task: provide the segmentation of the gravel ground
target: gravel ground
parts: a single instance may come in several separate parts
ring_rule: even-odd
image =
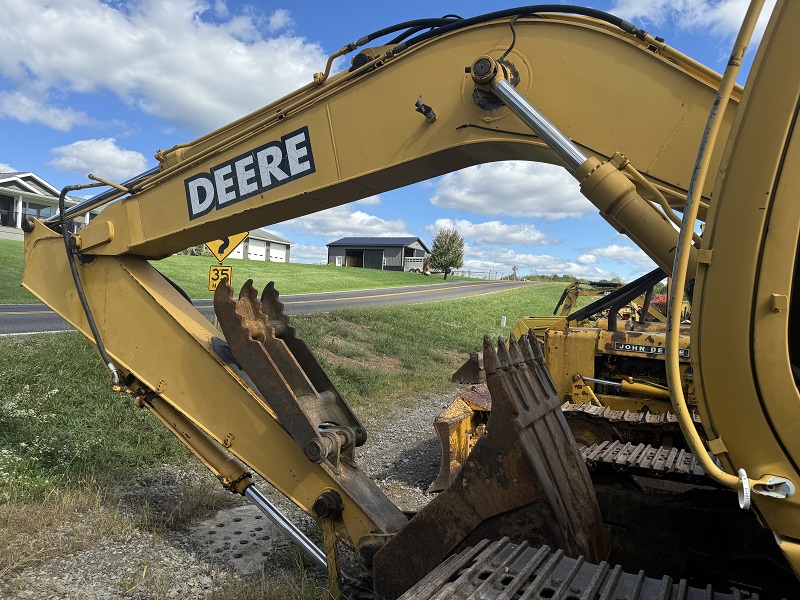
[[[255,571],[263,571],[269,576],[297,572],[297,554],[281,534],[249,504],[221,489],[215,479],[203,468],[166,466],[126,483],[119,491],[121,512],[139,522],[146,522],[121,538],[104,539],[95,547],[48,561],[17,572],[0,585],[0,595],[5,598],[93,599],[129,598],[133,599],[206,598],[215,589]],[[423,492],[438,474],[439,446],[432,424],[435,417],[452,399],[457,392],[427,395],[406,403],[416,407],[404,412],[365,420],[369,441],[357,451],[358,464],[403,511],[419,510],[431,498]],[[262,483],[259,488],[314,540],[321,540],[315,523],[282,496]],[[221,509],[202,520],[184,520],[174,509],[188,488],[194,488],[191,498],[207,499],[209,506]],[[202,513],[202,507],[190,514]]]

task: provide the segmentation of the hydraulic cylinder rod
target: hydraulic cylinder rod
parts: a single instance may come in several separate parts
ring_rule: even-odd
[[[327,561],[324,552],[311,540],[254,486],[250,485],[246,489],[244,493],[270,520],[284,532],[297,547],[307,555],[312,562],[323,570],[327,572]]]
[[[470,70],[473,80],[479,89],[494,93],[559,157],[567,169],[581,185],[581,191],[599,210],[601,214],[615,229],[628,235],[665,273],[671,273],[678,236],[677,230],[664,214],[639,195],[635,185],[623,172],[630,163],[627,158],[617,152],[609,161],[602,161],[594,157],[589,158],[564,134],[522,96],[506,78],[506,67],[488,56],[481,56],[474,61]],[[689,272],[693,273],[696,266],[696,247],[689,250]]]
[[[499,79],[494,85],[494,91],[518,117],[540,137],[562,160],[572,175],[579,167],[588,159],[575,145],[543,115],[534,107],[505,79]]]

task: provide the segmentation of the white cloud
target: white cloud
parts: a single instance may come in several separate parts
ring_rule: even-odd
[[[350,236],[407,236],[412,234],[407,232],[405,223],[400,219],[387,220],[358,210],[352,210],[347,204],[283,222],[280,226],[298,231],[307,234],[325,237],[331,239]]]
[[[517,217],[537,217],[549,219],[557,219],[577,216],[596,209],[580,193],[578,184],[563,168],[547,164],[518,161],[505,161],[474,166],[443,176],[438,182],[431,201],[435,206],[492,215],[511,215]]]
[[[379,195],[375,195],[356,201],[357,204],[368,205],[375,205],[380,204],[381,200]]]
[[[214,4],[214,11],[217,17],[221,18],[225,18],[229,16],[229,11],[226,3],[222,0],[216,0]]]
[[[656,266],[650,258],[640,249],[630,246],[622,246],[615,244],[605,247],[592,249],[587,253],[581,256],[591,256],[595,258],[604,258],[619,264],[629,264],[642,271],[647,271],[652,270]]]
[[[23,94],[29,105],[37,102],[49,112],[38,121],[63,130],[87,119],[84,114],[47,104],[50,98],[74,92],[86,93],[107,92],[115,94],[129,106],[206,131],[240,117],[310,81],[313,73],[322,70],[327,57],[322,48],[300,37],[274,34],[290,24],[289,14],[283,8],[266,15],[251,7],[231,15],[225,2],[209,3],[198,0],[142,0],[121,5],[94,0],[32,0],[3,3],[4,21],[15,25],[0,33],[0,75],[20,89],[34,87],[39,95]],[[32,119],[32,110],[10,110],[14,92],[7,92],[0,113],[19,120]],[[266,28],[272,37],[261,34]]]
[[[305,245],[295,245],[297,246],[292,246],[290,251],[291,263],[317,264],[326,263],[327,259],[327,247],[323,246]]]
[[[587,265],[596,264],[598,261],[598,257],[592,254],[588,253],[587,254],[583,254],[577,257],[576,261],[580,264]]]
[[[0,117],[14,119],[24,123],[39,123],[60,131],[67,131],[76,125],[88,124],[91,120],[86,114],[68,107],[59,107],[45,104],[35,91],[31,90],[0,93]]]
[[[4,163],[0,163],[0,172],[17,172],[19,171],[10,165],[5,163]]]
[[[670,21],[679,29],[688,31],[709,30],[711,34],[728,38],[734,37],[738,31],[749,3],[749,0],[650,0],[646,3],[639,0],[617,0],[609,12],[626,19],[640,22],[646,27],[652,25],[661,26]],[[775,4],[775,0],[767,0],[761,14],[754,36],[755,40],[760,39],[762,35],[769,17]]]
[[[273,33],[291,26],[293,23],[288,11],[284,9],[277,9],[269,16],[268,23],[268,31]]]
[[[84,175],[92,174],[118,182],[126,180],[146,170],[147,166],[147,160],[141,153],[123,149],[117,146],[114,138],[82,140],[52,150],[58,156],[48,164],[61,171],[68,171]]]
[[[518,269],[518,275],[529,273],[545,275],[554,274],[565,274],[584,279],[608,279],[614,277],[615,273],[601,268],[582,265],[570,260],[549,255],[539,255],[519,253],[512,249],[488,250],[478,250],[468,247],[465,251],[464,269],[483,271],[490,270],[510,273],[515,265]]]
[[[533,225],[521,224],[515,225],[503,223],[497,220],[480,223],[473,223],[468,220],[437,219],[433,225],[428,225],[427,230],[434,236],[441,228],[453,229],[457,230],[465,240],[473,244],[484,245],[508,245],[513,244],[523,246],[544,245],[552,242],[545,234],[539,231]]]

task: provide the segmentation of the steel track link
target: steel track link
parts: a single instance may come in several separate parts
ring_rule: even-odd
[[[612,470],[616,473],[621,473],[688,483],[718,487],[718,484],[707,475],[694,454],[685,450],[672,447],[655,447],[643,444],[634,444],[617,441],[613,442],[605,442],[582,448],[581,453],[590,471]],[[721,469],[723,467],[716,457],[710,456]]]
[[[579,443],[587,446],[607,440],[598,438],[605,436],[609,441],[616,440],[638,444],[640,443],[662,445],[665,437],[671,437],[674,445],[683,445],[683,438],[676,415],[672,412],[656,413],[648,411],[635,412],[637,411],[618,410],[589,403],[578,403],[564,402],[561,408]],[[699,413],[693,409],[691,413],[694,422],[700,426],[701,422]],[[583,428],[587,430],[586,436],[579,435]]]
[[[666,575],[659,579],[646,577],[642,570],[637,574],[625,573],[620,566],[612,566],[605,562],[593,566],[581,557],[574,559],[565,556],[562,550],[553,551],[547,545],[537,549],[525,543],[515,544],[504,538],[495,542],[483,541],[451,557],[401,597],[400,600],[491,599],[532,599],[571,600],[586,599],[609,600],[733,600],[758,600],[758,594],[746,595],[735,589],[727,593],[716,592],[711,587],[693,588],[684,580],[674,580]]]

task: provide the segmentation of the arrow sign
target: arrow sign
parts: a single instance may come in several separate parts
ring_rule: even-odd
[[[248,232],[242,233],[205,243],[208,248],[217,259],[221,262],[228,256],[248,237]]]

